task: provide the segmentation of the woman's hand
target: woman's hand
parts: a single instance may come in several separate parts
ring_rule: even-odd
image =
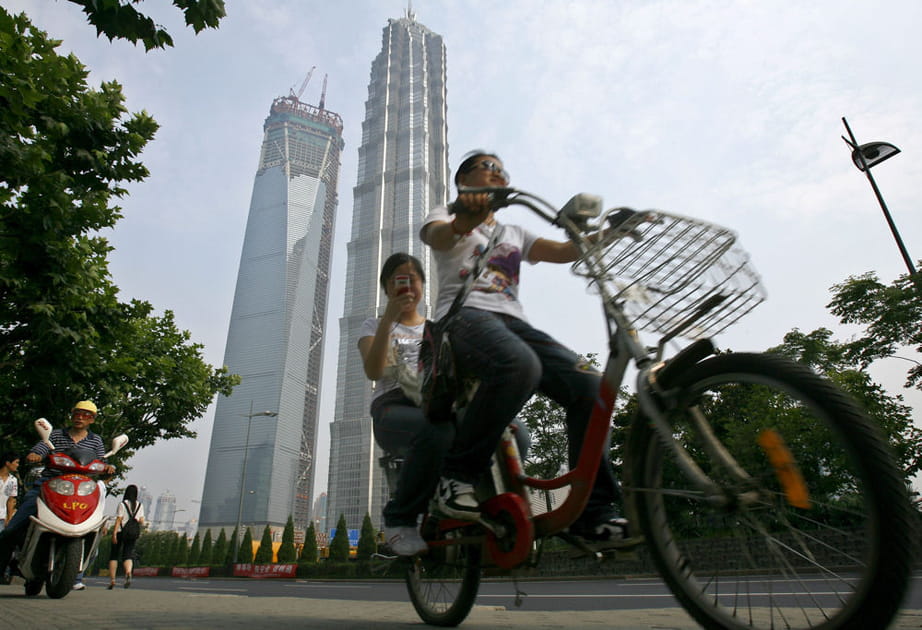
[[[414,309],[416,302],[416,296],[412,288],[397,295],[390,296],[379,326],[386,325],[389,331],[392,324],[400,320],[400,315],[409,309]]]

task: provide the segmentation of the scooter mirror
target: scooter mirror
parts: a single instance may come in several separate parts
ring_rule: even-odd
[[[52,425],[44,418],[39,418],[34,423],[35,428],[41,438],[41,441],[47,445],[52,450],[54,450],[54,446],[50,440],[50,435],[52,431]]]
[[[108,457],[114,454],[126,446],[129,441],[128,435],[124,434],[120,434],[112,439],[111,446],[111,450],[105,454],[105,457]]]

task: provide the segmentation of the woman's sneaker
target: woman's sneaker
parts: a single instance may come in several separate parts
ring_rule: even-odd
[[[385,526],[383,533],[386,543],[395,554],[399,556],[412,556],[424,552],[428,550],[428,546],[419,533],[415,526],[395,526],[393,527]]]
[[[479,504],[474,493],[474,487],[470,484],[456,480],[443,477],[439,481],[437,492],[438,506],[439,512],[449,517],[461,520],[475,521],[480,518]]]

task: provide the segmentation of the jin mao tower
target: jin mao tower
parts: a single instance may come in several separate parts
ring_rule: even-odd
[[[335,414],[331,429],[331,442],[327,516],[331,527],[343,513],[350,528],[359,528],[367,512],[378,526],[387,488],[377,462],[381,451],[375,446],[369,410],[373,386],[365,376],[357,347],[358,333],[364,320],[379,314],[384,306],[378,280],[383,262],[394,252],[407,252],[422,260],[428,283],[422,306],[428,309],[437,293],[430,255],[417,236],[420,224],[429,210],[447,200],[446,52],[442,38],[418,22],[410,9],[403,18],[389,20],[383,31],[381,51],[372,64],[359,155],[348,256],[344,314],[341,320]]]

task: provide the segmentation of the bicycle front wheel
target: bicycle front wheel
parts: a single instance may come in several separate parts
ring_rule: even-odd
[[[667,584],[685,608],[706,629],[818,628],[825,630],[886,628],[897,612],[910,578],[912,555],[912,513],[903,479],[882,436],[852,399],[805,367],[779,356],[737,353],[712,357],[676,375],[666,386],[677,392],[667,415],[673,434],[719,490],[707,493],[690,482],[648,423],[641,418],[632,429],[631,446],[639,521],[652,555]]]
[[[452,542],[465,534],[460,530],[449,531],[440,541],[442,545],[431,544],[428,554],[414,557],[406,576],[407,589],[416,612],[425,623],[436,626],[451,627],[459,625],[468,615],[475,602],[480,583],[481,569],[481,545],[476,543]]]

